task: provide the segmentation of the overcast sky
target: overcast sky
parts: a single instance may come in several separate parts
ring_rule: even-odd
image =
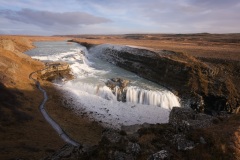
[[[240,0],[0,0],[0,34],[20,34],[43,35],[68,34],[111,34],[134,33],[199,33],[203,32],[216,33],[240,33]]]

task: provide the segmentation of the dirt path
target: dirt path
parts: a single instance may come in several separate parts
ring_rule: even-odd
[[[37,87],[43,94],[44,98],[42,102],[39,107],[40,110],[42,114],[45,119],[59,135],[65,142],[75,146],[79,146],[80,144],[75,141],[68,136],[63,130],[60,126],[60,125],[55,122],[49,115],[45,109],[45,107],[44,106],[48,99],[48,97],[46,91],[41,87],[40,83],[36,79],[32,78],[32,75],[36,73],[37,71],[33,72],[29,75],[29,77],[30,79],[34,81]]]

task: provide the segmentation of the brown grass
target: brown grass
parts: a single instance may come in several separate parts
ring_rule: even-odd
[[[43,98],[42,93],[37,89],[35,85],[28,77],[30,73],[43,68],[44,66],[41,62],[33,60],[28,56],[22,53],[22,52],[33,48],[32,44],[32,40],[62,40],[67,38],[45,37],[32,37],[10,36],[0,36],[0,115],[0,159],[40,159],[54,152],[65,144],[63,141],[45,120],[39,110],[39,106]],[[66,109],[59,99],[62,99],[61,95],[55,89],[51,83],[45,83],[41,82],[44,89],[46,89],[50,98],[46,107],[49,112],[56,121],[60,123],[69,135],[80,142],[90,145],[96,144],[100,139],[102,129],[98,124],[90,122],[85,118],[81,118],[72,113],[69,109]]]
[[[62,125],[61,126],[68,135],[80,143],[92,146],[93,145],[97,145],[101,138],[101,134],[103,130],[103,126],[102,128],[97,122],[90,121],[87,117],[77,115],[74,111],[69,108],[71,107],[64,103],[64,98],[60,91],[55,88],[53,88],[51,83],[45,82],[44,83],[44,87],[48,92],[49,96],[49,100],[46,104],[46,108],[49,113],[54,120],[58,123]],[[68,114],[63,114],[63,113],[67,113]]]
[[[105,36],[107,35],[97,36],[92,35],[90,36],[75,36],[78,41],[96,44],[101,44],[105,43],[118,44],[128,45],[141,46],[154,49],[169,50],[187,53],[197,57],[218,58],[223,59],[240,60],[240,56],[239,52],[240,48],[240,34],[185,34],[187,35],[181,34],[154,34],[150,35],[148,34],[142,35],[127,35]]]
[[[0,36],[0,107],[0,159],[39,159],[53,153],[57,149],[61,147],[64,143],[58,136],[54,130],[46,122],[39,111],[38,107],[42,99],[41,93],[36,88],[34,84],[27,78],[30,73],[43,67],[41,62],[32,60],[31,58],[21,53],[22,52],[33,48],[31,41],[48,40],[65,40],[70,38],[62,37],[40,37],[4,36]],[[77,40],[85,42],[98,44],[103,43],[108,43],[141,46],[157,49],[162,49],[178,51],[182,51],[198,57],[207,57],[225,59],[240,60],[238,35],[201,35],[201,38],[197,35],[188,36],[184,35],[158,35],[130,36],[127,35],[123,36],[91,36],[91,40],[86,36]],[[218,159],[238,159],[240,156],[240,127],[240,115],[236,115],[222,124],[205,130],[197,131],[192,132],[190,137],[196,141],[202,136],[206,139],[207,144],[198,146],[193,150],[182,153],[182,157],[188,157],[188,159],[212,159],[213,155]],[[62,95],[49,83],[43,83],[43,86],[47,91],[49,95],[49,100],[46,107],[51,116],[66,130],[68,134],[81,143],[92,145],[97,143],[100,139],[102,128],[96,123],[91,122],[87,119],[78,117],[61,103]],[[141,136],[140,142],[144,145],[151,147],[153,142],[155,142],[154,135]]]
[[[200,144],[194,148],[194,149],[183,154],[182,156],[187,157],[190,159],[217,159],[239,159],[240,155],[240,114],[237,114],[224,121],[219,123],[219,124],[212,127],[201,130],[196,130],[191,132],[189,136],[193,141],[198,142],[199,142],[199,137],[204,137],[205,141],[206,139],[207,144]]]

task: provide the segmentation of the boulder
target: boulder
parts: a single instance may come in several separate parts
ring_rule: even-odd
[[[120,151],[115,151],[114,154],[113,158],[111,158],[109,159],[116,160],[135,160],[135,158],[133,156]]]
[[[178,107],[174,107],[171,111],[169,117],[169,123],[175,128],[177,132],[186,132],[190,130],[191,129],[206,128],[211,126],[214,124],[214,120],[217,120],[217,118],[203,113],[199,113],[195,111],[190,108],[186,108],[182,107],[183,108]]]
[[[165,160],[170,159],[170,155],[169,155],[168,151],[164,150],[162,150],[160,151],[156,153],[155,153],[148,158],[148,160]]]
[[[127,80],[120,78],[113,78],[111,79],[110,79],[105,83],[107,87],[108,86],[112,91],[114,95],[115,94],[117,96],[117,100],[119,101],[126,102],[126,90],[125,90],[128,84],[129,84],[129,80]]]
[[[184,150],[182,151],[189,150],[190,150],[194,148],[195,146],[194,142],[187,139],[186,140],[186,136],[183,134],[178,134],[174,135],[173,143],[176,144],[178,150]]]
[[[141,149],[140,145],[137,143],[135,143],[129,142],[126,148],[126,152],[130,154],[137,155],[140,153]]]

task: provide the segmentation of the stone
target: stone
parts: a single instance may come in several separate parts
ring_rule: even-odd
[[[48,63],[46,64],[46,68],[37,72],[39,78],[43,80],[51,81],[58,80],[56,81],[65,80],[69,80],[73,79],[73,75],[71,74],[71,70],[68,63],[63,62],[56,62],[52,63]]]
[[[126,126],[121,126],[121,130],[125,131],[127,134],[132,134],[137,133],[137,131],[141,128],[145,127],[149,127],[150,125],[148,123],[144,123],[142,124],[137,124]]]
[[[150,160],[163,160],[171,158],[169,156],[169,155],[168,151],[164,150],[162,150],[152,155],[147,159]]]
[[[115,151],[114,154],[114,160],[135,160],[135,158],[131,155],[127,154],[123,152],[117,151]]]
[[[135,143],[129,142],[126,149],[126,152],[134,155],[138,155],[140,153],[141,149],[140,145],[137,143]]]
[[[111,143],[117,143],[121,140],[122,136],[116,131],[112,129],[107,129],[103,132],[102,137],[104,138]]]
[[[169,118],[169,123],[175,128],[177,132],[186,132],[192,129],[204,128],[212,126],[215,119],[217,119],[217,118],[203,113],[199,113],[194,111],[190,108],[184,107],[175,107],[171,110]]]
[[[199,139],[201,144],[206,144],[207,143],[203,137],[199,137],[201,138]]]
[[[175,135],[174,136],[173,143],[177,145],[177,149],[180,150],[190,150],[194,148],[195,146],[193,141],[187,140],[185,135],[183,134],[177,134]]]
[[[155,51],[139,48],[133,48],[124,46],[114,48],[114,45],[110,45],[101,48],[101,53],[100,58],[135,73],[139,76],[157,83],[171,90],[178,92],[178,96],[186,101],[190,102],[188,105],[200,112],[207,110],[223,111],[227,111],[231,113],[235,113],[239,111],[238,109],[239,105],[240,95],[237,89],[238,84],[234,83],[235,80],[229,76],[222,76],[227,74],[223,70],[214,65],[209,65],[209,63],[185,53],[169,51]],[[232,71],[234,67],[230,68],[221,61],[221,66],[228,70]],[[234,63],[234,66],[239,67],[238,63]]]
[[[128,84],[129,84],[129,80],[127,80],[120,78],[113,78],[111,79],[110,79],[105,83],[107,87],[108,87],[112,90],[113,94],[115,94],[117,96],[117,100],[119,101],[126,102],[126,90],[125,90]]]

